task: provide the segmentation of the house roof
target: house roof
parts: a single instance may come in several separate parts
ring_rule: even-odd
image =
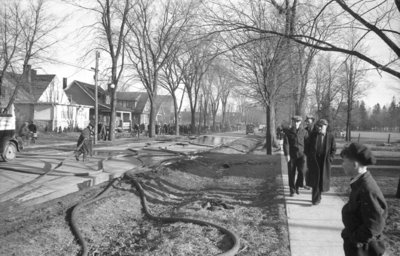
[[[64,90],[67,94],[68,95],[72,95],[71,103],[82,105],[87,105],[94,106],[95,99],[94,94],[95,96],[95,85],[75,80]],[[99,105],[100,109],[104,109],[109,110],[110,108],[109,104],[105,104],[99,101]],[[106,95],[106,91],[102,88],[98,86],[98,96]],[[77,88],[80,91],[76,91]]]
[[[4,100],[8,102],[8,101],[12,95],[15,89],[16,85],[21,83],[22,76],[19,74],[12,73],[10,72],[6,72],[3,79],[3,83],[2,94],[4,91],[4,95],[2,95],[3,101],[2,99],[2,103]],[[34,103],[35,99],[32,94],[28,93],[23,87],[24,86],[20,86],[16,97],[15,99],[15,103]]]
[[[72,103],[79,104],[84,104],[94,106],[94,99],[95,87],[94,85],[74,80],[65,90],[65,92],[70,95],[72,95]],[[134,109],[128,107],[124,107],[117,103],[117,111],[123,111],[132,112],[135,114],[142,114],[148,101],[149,97],[147,92],[121,92],[117,91],[116,94],[118,101],[132,101],[136,102]],[[172,102],[172,97],[168,95],[158,95],[156,102],[156,111],[158,112],[162,104]],[[98,97],[104,96],[108,93],[102,87],[98,87]],[[100,104],[100,106],[110,110],[110,104]],[[77,87],[79,90],[78,92]]]
[[[32,90],[32,94],[36,102],[47,88],[52,81],[54,80],[55,76],[56,75],[36,75],[32,77],[32,82],[31,86]]]
[[[130,111],[134,112],[135,114],[139,114],[143,113],[143,111],[148,100],[148,94],[145,92],[117,92],[117,99],[120,100],[136,101],[136,106],[134,110],[130,109]]]

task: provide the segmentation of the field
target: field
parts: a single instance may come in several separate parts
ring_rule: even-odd
[[[373,142],[380,143],[388,143],[388,139],[390,135],[390,143],[400,143],[400,133],[396,132],[382,132],[362,131],[352,131],[351,133],[352,137],[352,141],[357,141],[359,137],[360,138],[360,142],[363,143]]]

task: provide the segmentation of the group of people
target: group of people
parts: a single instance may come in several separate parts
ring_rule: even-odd
[[[342,166],[346,175],[351,177],[350,183],[351,191],[348,202],[344,206],[342,210],[342,219],[344,228],[341,234],[344,242],[343,247],[346,256],[371,255],[383,255],[385,250],[382,234],[388,212],[387,204],[381,191],[371,174],[367,169],[368,166],[374,164],[376,160],[371,151],[364,145],[357,143],[353,143],[345,147],[340,154],[343,160]],[[321,203],[321,193],[330,190],[331,165],[336,153],[335,136],[328,131],[328,120],[320,119],[314,124],[315,119],[311,116],[307,116],[305,121],[306,127],[301,127],[302,117],[293,115],[291,128],[284,130],[283,143],[284,154],[287,160],[290,195],[299,194],[299,188],[306,188],[311,187],[311,201],[313,206]]]
[[[310,116],[306,116],[306,129],[301,126],[302,119],[299,115],[292,118],[292,124],[290,128],[284,131],[284,137],[283,148],[288,164],[288,174],[289,180],[290,196],[294,196],[294,193],[299,194],[299,188],[312,189],[312,205],[318,205],[321,201],[321,193],[329,190],[330,186],[330,168],[336,152],[336,145],[334,136],[327,131],[328,122],[324,119],[320,119],[314,126],[314,118]],[[295,182],[296,170],[297,172],[297,177]]]
[[[33,121],[28,122],[26,121],[21,127],[19,131],[19,136],[22,140],[22,144],[25,145],[32,143],[35,143],[37,138],[37,127],[34,123]]]

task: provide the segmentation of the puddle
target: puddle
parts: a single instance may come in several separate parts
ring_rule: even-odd
[[[218,145],[228,143],[233,141],[236,139],[224,137],[206,136],[202,136],[193,141],[195,143],[210,145]]]

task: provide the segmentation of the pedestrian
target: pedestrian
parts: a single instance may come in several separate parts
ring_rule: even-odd
[[[104,140],[105,142],[106,138],[106,128],[104,124],[102,123],[98,123],[98,140]]]
[[[342,219],[344,226],[341,235],[344,241],[343,247],[346,256],[361,255],[365,255],[369,256],[376,255],[383,255],[385,251],[385,247],[382,235],[388,213],[388,209],[387,204],[381,191],[373,177],[367,169],[369,165],[375,164],[375,158],[369,149],[364,145],[357,143],[353,143],[344,148],[340,155],[343,159],[342,166],[346,175],[351,176],[350,184],[351,190],[349,200],[342,209]]]
[[[305,121],[305,126],[306,124],[305,130],[306,130],[308,134],[308,139],[314,129],[314,124],[315,118],[311,115],[307,115]],[[309,172],[308,161],[308,157],[306,154],[306,162],[305,166],[304,173],[305,184],[304,189],[309,190],[311,189],[309,185]],[[308,143],[308,140],[305,142]]]
[[[305,125],[306,125],[305,129],[308,133],[308,135],[310,135],[314,128],[314,124],[315,118],[313,116],[309,115],[307,115],[305,121]]]
[[[92,141],[91,136],[92,138],[94,130],[94,126],[91,122],[85,129],[83,129],[78,139],[76,152],[75,155],[76,160],[79,161],[79,157],[82,153],[83,157],[83,161],[85,161],[88,154],[91,154],[91,145]]]
[[[24,122],[24,123],[21,127],[19,131],[19,136],[21,137],[23,145],[25,146],[25,145],[29,144],[29,140],[30,132],[28,127],[29,123],[28,122]]]
[[[328,123],[326,119],[320,119],[316,124],[314,129],[309,137],[307,141],[305,153],[306,153],[308,162],[308,172],[309,184],[312,188],[312,205],[318,205],[321,201],[321,193],[324,192],[329,191],[330,187],[331,165],[335,155],[336,151],[336,143],[334,137],[334,135],[327,131]]]
[[[37,126],[32,122],[34,121],[30,121],[30,125],[29,123],[28,127],[30,134],[31,140],[34,144],[37,138]]]
[[[308,136],[307,131],[302,128],[301,125],[302,118],[299,116],[294,116],[292,119],[292,124],[291,128],[286,130],[283,143],[284,154],[286,158],[288,165],[288,176],[289,180],[290,196],[294,196],[294,193],[299,194],[299,187],[304,187],[304,174],[303,174],[305,163],[305,155],[304,150],[305,142]],[[297,178],[295,183],[296,169],[297,171]]]

